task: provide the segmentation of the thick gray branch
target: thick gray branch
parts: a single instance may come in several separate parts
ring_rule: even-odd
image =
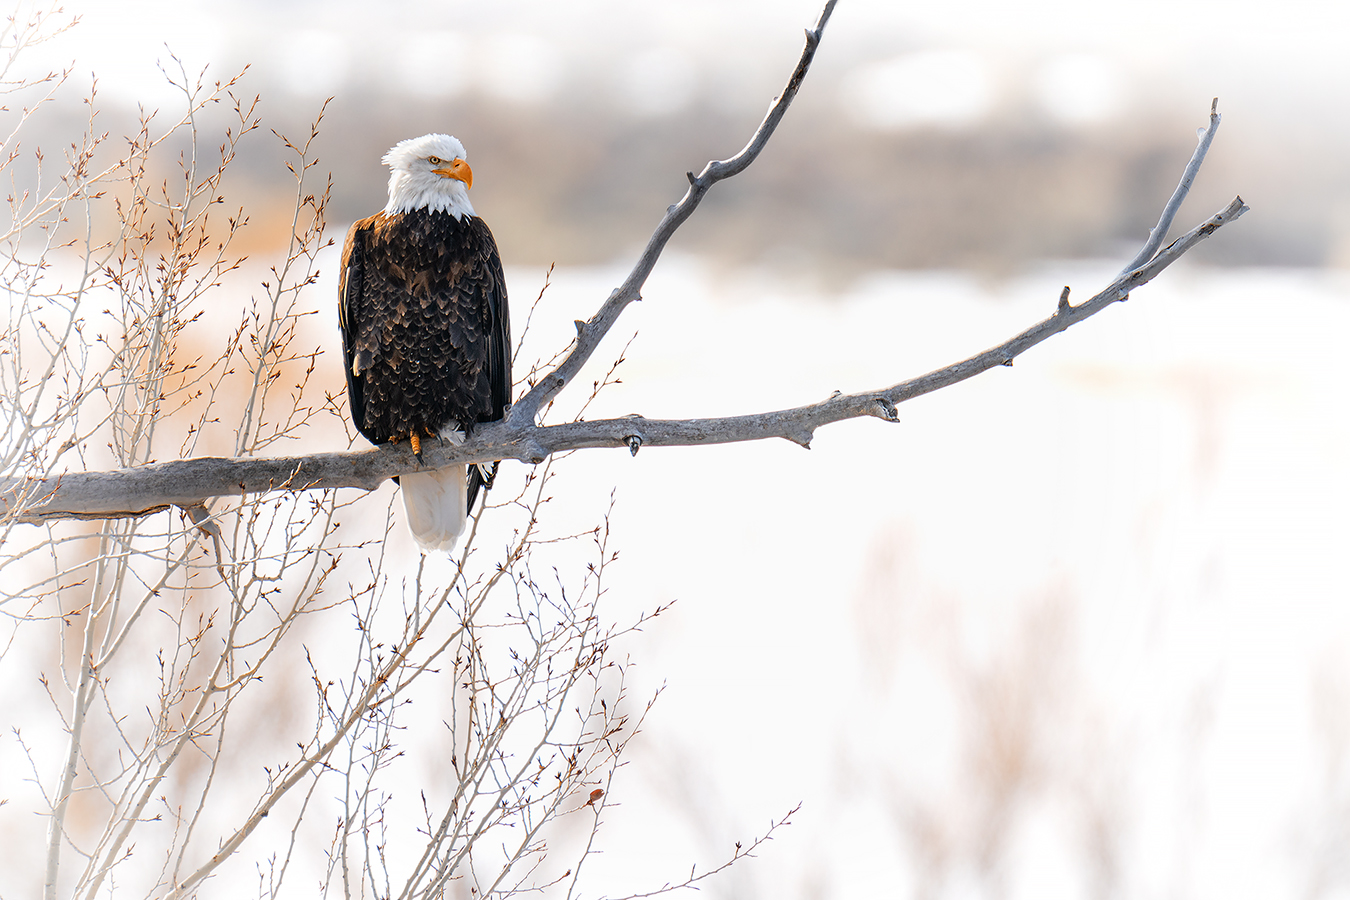
[[[1169,246],[1158,249],[1201,164],[1220,120],[1215,106],[1211,108],[1210,124],[1142,252],[1111,284],[1083,304],[1071,305],[1067,286],[1060,295],[1054,314],[994,348],[933,372],[874,391],[836,396],[812,405],[742,416],[683,420],[652,420],[640,416],[548,426],[535,425],[538,407],[572,379],[627,304],[637,298],[665,243],[713,184],[746,168],[760,152],[801,84],[835,2],[830,0],[812,32],[792,78],[744,149],[730,160],[709,162],[679,204],[671,207],[630,275],[589,322],[579,324],[577,344],[568,357],[513,406],[505,420],[481,426],[460,446],[425,443],[420,463],[405,445],[286,458],[194,458],[108,472],[71,473],[48,479],[10,478],[0,482],[0,519],[34,523],[63,518],[107,518],[137,516],[175,506],[186,509],[196,523],[204,517],[203,500],[223,496],[350,487],[373,490],[386,479],[423,468],[510,458],[537,464],[553,453],[583,448],[626,447],[635,455],[642,446],[683,446],[784,438],[807,447],[820,425],[869,415],[895,422],[897,404],[1011,363],[1021,353],[1117,301],[1123,300],[1214,231],[1248,211],[1240,197]]]
[[[350,487],[372,490],[385,479],[407,472],[455,463],[515,459],[536,464],[551,454],[581,448],[611,447],[678,446],[739,442],[779,437],[807,446],[818,426],[868,415],[895,422],[898,403],[946,387],[995,367],[1009,365],[1019,354],[1118,301],[1123,300],[1206,237],[1248,211],[1240,196],[1218,213],[1082,304],[1069,305],[1066,288],[1053,315],[992,349],[927,374],[874,391],[835,396],[813,405],[743,416],[682,420],[655,420],[638,416],[540,427],[505,421],[482,426],[462,446],[424,444],[422,465],[405,446],[386,446],[369,450],[274,459],[196,458],[110,472],[74,473],[48,480],[12,480],[0,486],[0,508],[18,521],[33,522],[64,518],[104,518],[139,515],[173,506],[191,508],[212,497],[285,490],[291,491]]]

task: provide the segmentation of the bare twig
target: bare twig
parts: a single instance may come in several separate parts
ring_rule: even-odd
[[[667,883],[657,890],[624,896],[615,900],[641,900],[683,889],[700,890],[699,882],[718,874],[742,859],[754,856],[756,851],[764,844],[773,840],[774,833],[779,829],[791,824],[791,818],[801,810],[800,803],[779,820],[771,822],[764,834],[756,836],[747,847],[736,841],[733,853],[726,861],[716,868],[700,873],[691,870],[689,877],[678,883]]]
[[[1218,97],[1212,100],[1208,127],[1199,130],[1197,147],[1183,172],[1180,182],[1163,210],[1158,222],[1151,230],[1148,240],[1138,254],[1119,272],[1122,277],[1153,259],[1162,245],[1176,215],[1189,192],[1217,132],[1222,117],[1217,110]]]
[[[513,427],[534,423],[542,406],[565,387],[576,376],[626,307],[640,297],[642,288],[669,240],[684,221],[689,218],[712,186],[743,171],[754,162],[767,143],[801,87],[837,0],[828,0],[814,27],[806,31],[806,42],[801,56],[783,91],[772,103],[763,120],[743,149],[727,160],[708,162],[700,174],[686,173],[691,186],[680,201],[668,208],[636,264],[622,285],[615,289],[599,311],[586,322],[577,322],[577,337],[572,352],[551,372],[541,378],[535,386],[510,409],[505,422]]]

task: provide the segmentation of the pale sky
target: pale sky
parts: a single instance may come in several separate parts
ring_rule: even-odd
[[[700,90],[760,97],[801,48],[801,30],[819,15],[818,0],[655,0],[640,3],[599,0],[565,4],[527,0],[482,5],[454,2],[436,4],[331,2],[200,2],[196,0],[77,0],[66,7],[84,20],[73,34],[43,48],[43,63],[73,63],[78,76],[96,70],[107,95],[153,102],[166,97],[156,65],[170,47],[192,70],[211,62],[220,75],[247,62],[266,81],[281,82],[303,97],[336,94],[356,82],[383,81],[395,90],[436,95],[479,89],[513,102],[546,102],[559,92],[607,84],[616,108],[650,114],[676,108]],[[904,5],[886,0],[843,0],[836,9],[814,76],[851,107],[881,106],[858,114],[879,127],[902,127],[911,122],[970,124],[1011,94],[1028,94],[1055,116],[1092,121],[1162,108],[1202,106],[1211,94],[1221,95],[1225,109],[1263,117],[1316,112],[1317,104],[1344,97],[1350,78],[1350,55],[1343,52],[1350,29],[1350,5],[1303,0],[1280,4],[1199,0],[1093,3],[1040,0],[1014,4],[978,1]],[[938,85],[921,98],[888,105],[876,99],[913,85]]]

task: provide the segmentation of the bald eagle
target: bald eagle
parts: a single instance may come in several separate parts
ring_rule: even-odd
[[[422,440],[433,436],[459,444],[477,423],[501,419],[510,401],[511,363],[507,296],[499,253],[489,227],[476,215],[467,195],[473,180],[462,143],[450,135],[432,134],[399,142],[381,160],[391,169],[385,210],[355,223],[347,235],[342,257],[339,311],[349,401],[354,424],[375,445],[407,440],[420,459]],[[480,489],[491,484],[487,468],[461,465],[403,475],[400,481],[410,531],[424,550],[452,551]]]

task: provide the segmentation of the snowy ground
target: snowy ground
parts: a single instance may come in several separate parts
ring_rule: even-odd
[[[714,865],[801,801],[791,826],[709,891],[738,896],[1310,896],[1350,888],[1338,838],[1350,825],[1345,749],[1350,738],[1350,588],[1346,573],[1350,385],[1338,348],[1350,325],[1350,284],[1342,274],[1181,268],[999,371],[901,406],[899,426],[868,420],[822,428],[809,452],[783,441],[714,448],[584,452],[568,461],[561,491],[581,523],[602,513],[615,486],[617,567],[608,609],[616,617],[678,599],[632,647],[643,697],[665,683],[637,757],[615,785],[589,887],[616,897]],[[749,271],[715,271],[679,258],[665,264],[596,358],[606,365],[636,329],[622,378],[588,414],[673,417],[761,411],[893,383],[988,347],[1050,313],[1064,283],[1082,300],[1112,277],[1111,264],[1056,265],[998,284],[959,274],[877,274],[833,295]],[[559,336],[622,279],[619,270],[557,271],[538,317],[555,321]],[[518,313],[543,276],[520,270],[511,277]]]
[[[618,651],[631,658],[630,713],[666,686],[605,799],[601,835],[581,881],[585,896],[627,897],[717,866],[800,803],[801,808],[756,855],[702,886],[711,897],[1313,897],[1350,895],[1344,845],[1350,826],[1350,585],[1345,564],[1350,527],[1350,384],[1339,349],[1350,328],[1350,278],[1336,271],[1215,271],[1179,266],[1121,303],[995,371],[901,406],[898,426],[871,419],[821,428],[809,452],[785,441],[712,447],[578,452],[560,463],[546,524],[555,534],[594,526],[614,501],[606,615],[618,623],[677,600]],[[705,416],[770,410],[891,384],[983,350],[1050,314],[1065,283],[1080,301],[1112,278],[1112,263],[1053,264],[1000,283],[957,273],[876,273],[833,291],[754,269],[719,270],[677,255],[665,260],[596,356],[582,382],[601,376],[635,330],[620,376],[586,415]],[[555,270],[521,359],[554,352],[624,277],[620,268]],[[517,335],[544,273],[518,268],[508,273]],[[416,553],[401,526],[390,534],[390,565],[412,571]],[[305,897],[323,862],[307,850],[289,881]],[[275,847],[261,832],[233,870],[247,873]],[[378,526],[392,492],[352,500]],[[339,354],[325,352],[318,377],[340,386]],[[334,347],[335,322],[315,316],[316,339]],[[507,486],[524,468],[507,462],[501,475]],[[350,629],[344,614],[322,627]]]

